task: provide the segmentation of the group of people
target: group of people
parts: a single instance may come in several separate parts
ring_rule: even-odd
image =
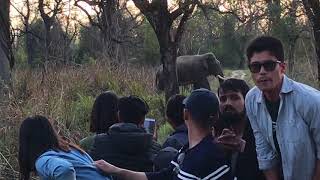
[[[147,103],[141,98],[134,96],[119,97],[111,91],[100,94],[94,103],[91,115],[90,130],[94,135],[81,140],[79,146],[58,135],[50,122],[47,118],[40,116],[29,117],[21,123],[19,138],[19,160],[21,179],[30,180],[30,172],[34,172],[42,179],[56,179],[61,180],[85,179],[152,180],[266,180],[320,180],[320,95],[319,91],[311,87],[288,78],[285,74],[286,67],[283,46],[280,40],[270,36],[262,36],[253,40],[249,45],[246,52],[249,70],[256,86],[251,89],[244,80],[232,78],[224,80],[220,85],[216,94],[206,89],[193,90],[189,96],[175,95],[168,100],[166,107],[167,122],[173,127],[174,131],[162,145],[156,142],[153,134],[147,133],[143,127],[145,117],[149,110]]]

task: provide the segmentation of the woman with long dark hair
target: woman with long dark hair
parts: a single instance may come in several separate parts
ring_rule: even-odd
[[[117,116],[118,108],[118,98],[116,94],[114,92],[110,91],[106,91],[106,92],[101,93],[96,99],[93,106],[90,119],[90,132],[96,133],[95,135],[89,136],[85,138],[80,141],[80,145],[87,153],[91,149],[95,138],[97,133],[98,134],[107,133],[109,128],[109,127],[118,122]]]
[[[105,176],[99,172],[93,164],[93,160],[90,156],[77,146],[58,136],[48,119],[42,116],[36,116],[32,117],[29,117],[23,121],[20,127],[19,138],[19,152],[20,180],[30,180],[30,172],[34,172],[44,180],[87,180],[91,179],[100,180],[107,180],[112,179],[108,176]]]

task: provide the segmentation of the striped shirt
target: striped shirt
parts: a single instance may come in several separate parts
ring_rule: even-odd
[[[146,173],[148,180],[231,180],[231,173],[229,163],[226,158],[224,153],[220,147],[215,143],[213,138],[210,134],[194,147],[188,150],[188,145],[184,146],[179,152],[176,158],[171,161],[171,165],[166,169],[159,172],[150,173]]]

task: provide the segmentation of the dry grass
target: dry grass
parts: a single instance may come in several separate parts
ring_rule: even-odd
[[[16,179],[18,176],[17,156],[18,128],[22,120],[28,116],[39,114],[46,116],[53,120],[60,133],[72,139],[76,142],[81,138],[88,135],[88,124],[89,116],[94,99],[100,93],[107,90],[112,90],[121,95],[125,95],[134,94],[144,98],[149,104],[152,110],[148,116],[158,119],[163,119],[163,95],[159,95],[155,92],[154,83],[154,70],[149,67],[133,67],[125,64],[113,65],[107,63],[103,64],[95,64],[83,66],[77,66],[57,67],[49,66],[44,76],[41,70],[29,69],[18,69],[13,72],[13,82],[11,90],[9,91],[7,100],[1,104],[0,113],[0,179]]]

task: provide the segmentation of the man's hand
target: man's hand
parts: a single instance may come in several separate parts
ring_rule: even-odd
[[[102,170],[104,172],[108,174],[117,174],[115,173],[119,172],[120,168],[117,167],[103,160],[99,160],[94,162],[95,166]]]
[[[226,149],[234,151],[238,151],[243,152],[244,150],[245,144],[246,142],[242,139],[236,136],[236,135],[232,130],[228,129],[223,129],[222,134],[217,138],[217,142],[223,145]]]
[[[143,172],[137,172],[124,169],[120,168],[117,167],[103,160],[99,160],[94,162],[95,166],[97,167],[107,174],[110,174],[118,177],[125,180],[148,180],[145,173]]]

